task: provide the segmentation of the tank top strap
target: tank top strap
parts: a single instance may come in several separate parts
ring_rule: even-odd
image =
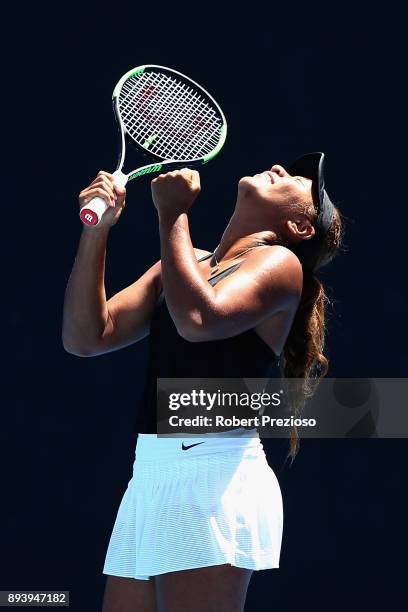
[[[204,255],[204,256],[197,260],[199,262],[204,260],[207,259],[213,255],[213,253],[211,253]]]
[[[226,269],[219,273],[211,277],[208,281],[211,285],[215,284],[233,272],[240,266],[242,262],[239,262],[235,264]]]
[[[240,266],[241,262],[236,263],[238,264],[234,264],[228,268],[211,277],[208,281],[211,285],[215,284],[231,273],[233,272]],[[201,258],[197,260],[199,262],[209,258],[209,257],[213,256],[213,253],[208,253],[210,254],[205,255]]]
[[[214,285],[234,271],[240,266],[242,262],[239,262],[235,264],[213,276],[206,280],[212,285]],[[201,261],[204,259],[208,259],[213,254],[211,253],[196,261]],[[162,287],[159,296],[159,300],[163,299],[164,295],[163,289]]]

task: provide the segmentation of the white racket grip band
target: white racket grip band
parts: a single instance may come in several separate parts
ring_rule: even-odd
[[[113,174],[114,180],[114,184],[120,187],[124,187],[127,184],[128,180],[128,176],[125,174],[120,171],[122,170],[116,170]]]
[[[97,225],[100,221],[102,217],[108,206],[104,199],[100,197],[95,197],[87,204],[80,210],[80,217],[84,224],[89,225]]]
[[[84,224],[93,226],[98,225],[103,215],[107,209],[108,205],[103,198],[97,196],[94,198],[80,210],[80,217]],[[127,176],[118,170],[113,173],[114,180],[114,184],[121,187],[125,186],[128,180]]]

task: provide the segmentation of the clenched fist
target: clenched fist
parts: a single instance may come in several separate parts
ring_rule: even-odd
[[[114,184],[114,179],[113,175],[104,171],[100,171],[92,183],[80,192],[79,197],[79,203],[80,209],[90,202],[96,196],[103,198],[108,205],[107,209],[98,225],[94,226],[90,226],[84,225],[84,229],[99,230],[113,226],[118,220],[125,206],[126,190],[124,187],[120,187]]]
[[[188,211],[197,197],[201,190],[200,181],[200,177],[198,172],[187,168],[182,169],[169,172],[165,174],[161,174],[151,182],[152,197],[155,206],[159,214],[174,214],[175,216]]]

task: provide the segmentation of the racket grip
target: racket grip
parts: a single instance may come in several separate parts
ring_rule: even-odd
[[[87,204],[81,209],[79,214],[81,219],[84,224],[89,225],[97,225],[100,221],[102,217],[108,206],[104,199],[100,197],[95,197]]]
[[[104,199],[100,197],[95,197],[80,210],[79,216],[84,224],[94,226],[99,223],[108,206]],[[128,180],[127,176],[117,169],[113,174],[115,184],[119,186],[125,186]]]

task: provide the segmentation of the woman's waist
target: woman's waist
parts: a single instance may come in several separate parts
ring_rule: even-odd
[[[178,434],[160,435],[139,433],[136,444],[135,455],[137,461],[148,461],[164,459],[169,460],[179,458],[185,458],[216,453],[239,453],[248,450],[258,452],[263,452],[263,448],[257,429],[245,429],[241,427],[225,432],[208,433],[202,436],[186,434],[182,436]]]

